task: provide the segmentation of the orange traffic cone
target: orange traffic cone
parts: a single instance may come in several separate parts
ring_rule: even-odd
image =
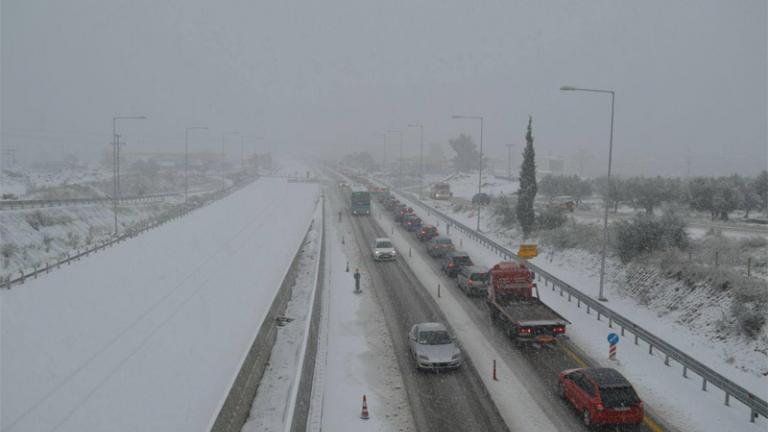
[[[360,418],[365,420],[369,419],[369,414],[368,410],[367,403],[366,395],[363,395],[362,410]]]

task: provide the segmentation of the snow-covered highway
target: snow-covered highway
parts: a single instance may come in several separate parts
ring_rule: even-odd
[[[227,198],[99,254],[0,294],[1,380],[0,427],[3,431],[134,431],[141,430],[174,431],[206,430],[214,419],[309,224],[318,194],[317,184],[288,183],[283,179],[261,179]]]

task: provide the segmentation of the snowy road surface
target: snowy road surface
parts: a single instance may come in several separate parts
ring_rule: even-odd
[[[376,303],[369,275],[363,274],[361,280],[362,294],[353,294],[354,283],[352,273],[368,256],[360,253],[353,239],[354,235],[350,217],[344,216],[341,224],[336,220],[339,202],[332,208],[331,199],[325,203],[329,209],[327,222],[326,281],[324,287],[324,312],[327,322],[321,326],[312,403],[309,431],[359,432],[368,431],[392,431],[409,432],[415,430],[413,424],[403,381],[381,308]],[[370,416],[369,420],[360,420],[362,398],[366,394]],[[330,188],[326,188],[326,197],[337,198]],[[350,263],[351,272],[345,272],[347,259]],[[320,346],[325,344],[325,355],[321,354],[324,349]]]
[[[262,179],[232,195],[183,218],[67,267],[0,294],[2,364],[1,431],[184,431],[205,430],[210,427],[310,221],[318,192],[317,184],[288,183],[281,179]]]
[[[468,361],[457,371],[439,374],[417,372],[408,350],[406,337],[411,326],[418,322],[445,321],[445,317],[401,258],[393,262],[373,263],[368,252],[368,246],[375,237],[387,236],[370,217],[353,217],[356,245],[365,259],[360,270],[370,278],[372,285],[371,289],[382,306],[398,363],[404,382],[416,430],[423,431],[503,431],[508,429],[473,365]]]

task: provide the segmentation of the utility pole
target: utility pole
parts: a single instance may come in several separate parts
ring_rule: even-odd
[[[120,159],[119,155],[120,137],[117,132],[117,124],[119,120],[142,120],[146,119],[146,116],[117,116],[113,118],[113,198],[114,230],[114,235],[118,236],[118,220],[117,209],[120,191],[119,186],[119,165]]]
[[[508,145],[507,143],[508,151],[508,178],[511,183],[512,180],[512,149],[514,145],[514,144],[510,143]]]

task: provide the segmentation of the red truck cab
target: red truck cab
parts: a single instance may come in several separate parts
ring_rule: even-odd
[[[510,261],[498,263],[491,268],[487,300],[492,320],[504,330],[506,334],[512,338],[519,344],[528,343],[545,344],[554,342],[558,336],[564,335],[568,321],[541,301],[534,293],[536,286],[534,282],[534,274],[526,265]]]

